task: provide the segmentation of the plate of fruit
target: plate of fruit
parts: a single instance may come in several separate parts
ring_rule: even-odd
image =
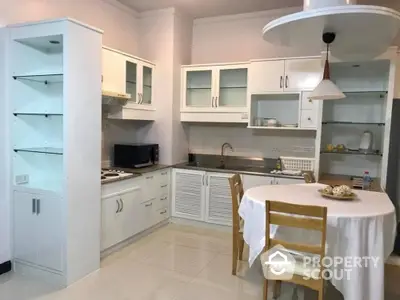
[[[357,196],[348,185],[341,185],[339,186],[327,186],[324,188],[317,191],[324,197],[332,199],[346,201],[350,201],[356,199]]]

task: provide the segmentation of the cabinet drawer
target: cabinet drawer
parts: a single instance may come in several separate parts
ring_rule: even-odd
[[[301,109],[304,110],[316,110],[318,105],[318,100],[312,100],[308,98],[308,92],[307,94],[305,93],[301,99]]]
[[[300,126],[302,128],[317,128],[317,115],[316,110],[303,110],[301,111]]]
[[[161,208],[163,209],[155,210],[153,213],[153,220],[152,218],[153,224],[151,225],[155,225],[169,218],[169,208]]]
[[[169,185],[170,181],[170,170],[168,169],[164,170],[161,170],[158,176],[157,177],[159,178],[159,182],[161,186],[165,185]]]
[[[141,215],[140,222],[140,230],[145,230],[153,225],[152,222],[153,217],[153,213],[155,209],[156,201],[156,199],[153,200],[144,202],[140,204],[140,211]]]
[[[158,197],[156,201],[154,201],[154,205],[156,210],[166,208],[170,207],[169,206],[169,199],[168,195],[160,195],[162,196]]]

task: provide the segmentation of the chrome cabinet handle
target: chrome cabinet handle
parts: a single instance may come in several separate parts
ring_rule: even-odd
[[[308,103],[312,103],[312,99],[307,100],[310,102]]]
[[[120,209],[120,203],[118,199],[116,200],[118,207],[116,213],[119,213]]]
[[[147,177],[145,178],[147,179],[151,179],[155,176],[149,176]]]
[[[124,208],[124,203],[122,199],[120,199],[121,205],[122,206],[120,212],[122,212]]]
[[[151,204],[146,204],[145,207],[149,207],[152,206],[153,203],[149,203]]]
[[[38,216],[40,213],[40,199],[36,199],[37,203],[36,212]]]
[[[36,212],[36,200],[34,197],[32,200],[32,214],[35,214]]]
[[[167,213],[167,210],[165,210],[159,213],[162,215]]]
[[[207,187],[209,183],[209,179],[208,176],[204,176],[207,177],[205,179]]]
[[[169,197],[164,197],[159,200],[163,201],[167,200],[167,198]]]
[[[216,97],[212,97],[212,106],[214,109],[214,98]]]
[[[288,88],[289,82],[288,76],[286,74],[285,81],[285,88]]]
[[[162,185],[161,188],[164,188],[168,186],[169,185]]]
[[[218,107],[218,101],[219,97],[215,97],[215,107]]]
[[[311,121],[311,117],[308,117],[308,120]]]
[[[169,172],[165,172],[161,173],[161,175],[167,175],[168,173]]]
[[[280,76],[280,88],[283,88],[283,76]]]

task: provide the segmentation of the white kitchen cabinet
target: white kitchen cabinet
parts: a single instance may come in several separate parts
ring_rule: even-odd
[[[102,53],[102,89],[106,91],[110,91],[122,94],[126,93],[125,83],[125,79],[126,59],[119,53],[107,48],[103,48]],[[132,97],[135,97],[136,94],[133,94]]]
[[[155,120],[154,89],[154,80],[155,66],[153,63],[117,50],[103,46],[102,56],[103,54],[103,89],[125,94],[130,94],[131,98],[125,105],[120,107],[114,106],[108,109],[108,117],[114,119],[141,120]]]
[[[120,212],[119,212],[121,208],[120,195],[107,197],[102,199],[102,224],[101,247],[102,250],[106,249],[122,241],[124,233],[123,230],[123,221]]]
[[[206,122],[221,122],[221,114],[225,116],[224,122],[237,122],[237,115],[243,117],[247,110],[248,72],[248,64],[228,64],[230,65],[188,66],[182,67],[182,75],[181,112],[186,114],[183,121]],[[228,117],[232,115],[232,120]],[[203,116],[207,113],[208,117]]]
[[[261,94],[278,92],[282,92],[284,87],[284,68],[285,64],[284,60],[271,60],[269,61],[263,61],[251,62],[249,69],[249,88],[251,94]]]
[[[273,184],[274,180],[274,177],[263,176],[247,175],[243,175],[243,182],[244,190],[263,185],[269,185]]]
[[[302,92],[301,95],[300,102],[301,100],[300,113],[300,128],[309,129],[317,129],[319,120],[318,115],[318,114],[320,107],[321,102],[317,100],[312,100],[308,98],[311,92]]]
[[[206,195],[205,222],[223,225],[232,225],[232,202],[230,186],[228,179],[234,174],[207,173],[205,181],[206,187]]]
[[[137,186],[135,181],[135,186],[107,196],[102,197],[102,250],[106,249],[132,236],[141,231],[143,226],[140,223],[144,221],[140,209],[140,194],[141,190],[140,186]]]
[[[322,69],[321,58],[315,59],[291,59],[285,60],[285,70],[284,87],[284,91],[289,92],[298,92],[303,91],[312,90],[318,85],[322,78],[323,68]]]
[[[13,230],[14,250],[14,258],[34,265],[54,271],[59,272],[63,271],[63,233],[61,220],[62,216],[62,207],[61,200],[41,194],[22,192],[14,192],[14,226]]]
[[[252,61],[249,68],[249,88],[251,94],[264,94],[286,92],[300,92],[304,90],[312,90],[318,85],[322,72],[321,62],[320,58],[306,58],[302,59],[271,60],[263,61]]]
[[[205,201],[206,197],[205,190],[205,181],[206,173],[202,171],[174,169],[172,175],[172,216],[177,217],[201,221],[204,220],[205,214]]]

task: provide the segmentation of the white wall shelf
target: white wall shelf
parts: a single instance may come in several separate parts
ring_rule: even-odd
[[[25,80],[34,82],[38,82],[46,84],[53,83],[59,83],[63,82],[63,74],[32,74],[28,75],[14,75],[13,78],[15,80]]]
[[[39,148],[14,148],[14,152],[22,152],[39,153],[56,155],[63,155],[63,149],[61,148],[42,147],[37,147]]]

